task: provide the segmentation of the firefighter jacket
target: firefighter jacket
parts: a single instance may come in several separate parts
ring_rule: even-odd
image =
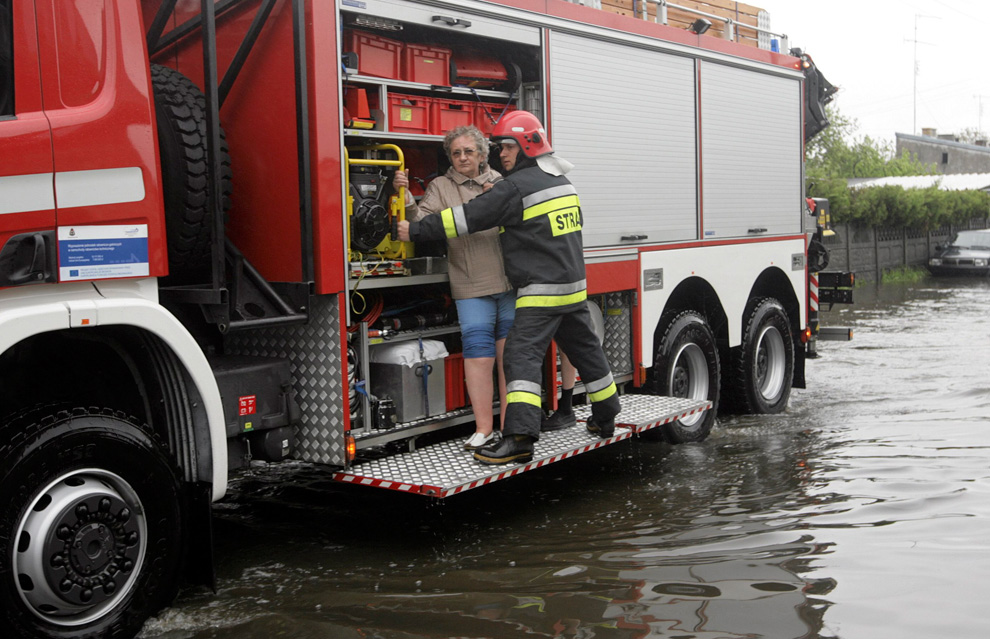
[[[509,174],[489,191],[462,205],[443,210],[439,215],[432,215],[410,225],[410,238],[414,241],[450,238],[501,226],[500,235],[506,275],[517,291],[516,307],[560,307],[584,301],[587,297],[582,237],[582,215],[578,196],[574,187],[567,178],[548,174],[535,165]]]

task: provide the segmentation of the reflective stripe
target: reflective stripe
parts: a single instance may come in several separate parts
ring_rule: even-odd
[[[462,205],[458,205],[441,211],[441,215],[443,222],[447,239],[465,235],[469,233],[464,211]]]
[[[585,386],[588,392],[594,393],[602,390],[613,384],[613,378],[611,373],[609,373],[605,376],[597,380],[585,383]]]
[[[58,209],[142,201],[146,197],[141,167],[122,168],[61,172],[55,173],[55,190]]]
[[[457,233],[455,223],[453,217],[453,213],[452,209],[444,209],[440,214],[443,224],[445,232],[445,236],[448,238],[452,238],[457,237]]]
[[[0,177],[0,214],[47,210],[57,208],[61,209],[142,201],[146,194],[141,167],[119,168],[32,174]]]
[[[506,388],[507,392],[514,392],[518,391],[539,394],[542,392],[542,387],[540,383],[523,380],[515,380],[507,383]]]
[[[506,400],[507,404],[518,403],[523,403],[533,405],[538,407],[542,407],[542,401],[540,395],[521,391],[507,393]]]
[[[618,392],[614,383],[612,383],[605,389],[595,393],[589,392],[588,395],[588,399],[592,402],[598,402],[607,399]]]
[[[530,296],[518,298],[516,302],[516,308],[537,307],[559,307],[577,303],[587,299],[587,291],[583,290],[569,295],[555,296]]]
[[[523,198],[522,203],[524,209],[528,208],[545,201],[569,195],[577,195],[576,188],[571,184],[564,184],[535,192]]]
[[[459,205],[452,207],[453,217],[458,235],[465,235],[469,234],[468,224],[467,223],[465,214],[462,205]]]
[[[575,208],[580,206],[578,195],[570,195],[549,200],[524,209],[523,214],[523,219],[528,220],[537,217],[542,216],[555,211],[567,208]]]
[[[34,174],[7,176],[0,176],[0,214],[6,214],[55,209],[55,201],[53,183],[54,173],[39,173]]]
[[[587,285],[585,279],[576,282],[563,284],[552,284],[548,283],[532,284],[518,289],[517,297],[522,297],[532,295],[564,295],[574,293],[586,289]]]

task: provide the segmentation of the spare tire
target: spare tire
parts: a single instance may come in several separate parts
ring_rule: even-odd
[[[169,274],[168,283],[175,284],[205,282],[210,279],[211,231],[216,216],[209,206],[208,190],[212,184],[207,156],[206,111],[206,97],[193,82],[176,70],[160,65],[151,65],[151,74],[155,104],[162,176],[162,186],[165,210]],[[220,131],[221,182],[221,210],[226,214],[230,207],[231,179],[231,162],[225,135]]]

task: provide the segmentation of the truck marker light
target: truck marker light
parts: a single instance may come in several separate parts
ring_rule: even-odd
[[[346,460],[349,462],[353,461],[356,457],[356,442],[355,438],[351,435],[346,435],[345,440]]]
[[[812,331],[811,327],[806,327],[801,333],[801,339],[802,343],[807,343],[811,339],[812,335]]]

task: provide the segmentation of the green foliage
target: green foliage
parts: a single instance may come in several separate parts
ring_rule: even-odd
[[[809,181],[814,183],[824,179],[837,179],[935,174],[935,164],[921,164],[916,157],[906,153],[899,157],[895,157],[895,150],[890,143],[872,140],[869,136],[857,139],[854,134],[858,126],[855,120],[842,115],[831,103],[825,109],[831,125],[806,144],[806,171]]]
[[[986,218],[990,212],[990,195],[981,191],[942,191],[935,187],[920,189],[905,189],[899,186],[878,186],[847,191],[848,198],[844,201],[837,198],[838,206],[830,201],[833,223],[850,224],[861,226],[881,226],[914,228],[931,230],[951,224],[962,225],[974,218]]]
[[[974,218],[986,218],[990,212],[990,195],[980,191],[942,191],[935,187],[923,189],[905,189],[899,186],[885,186],[849,189],[845,180],[855,177],[879,177],[935,174],[934,165],[925,165],[907,154],[896,158],[890,144],[872,141],[870,137],[854,138],[856,123],[829,104],[826,110],[832,125],[806,144],[806,160],[807,191],[809,196],[829,198],[832,223],[865,226],[885,226],[933,229],[952,224],[961,225]]]
[[[913,266],[904,266],[899,268],[884,271],[882,274],[881,282],[885,284],[891,283],[914,284],[927,278],[929,276],[925,268]]]

